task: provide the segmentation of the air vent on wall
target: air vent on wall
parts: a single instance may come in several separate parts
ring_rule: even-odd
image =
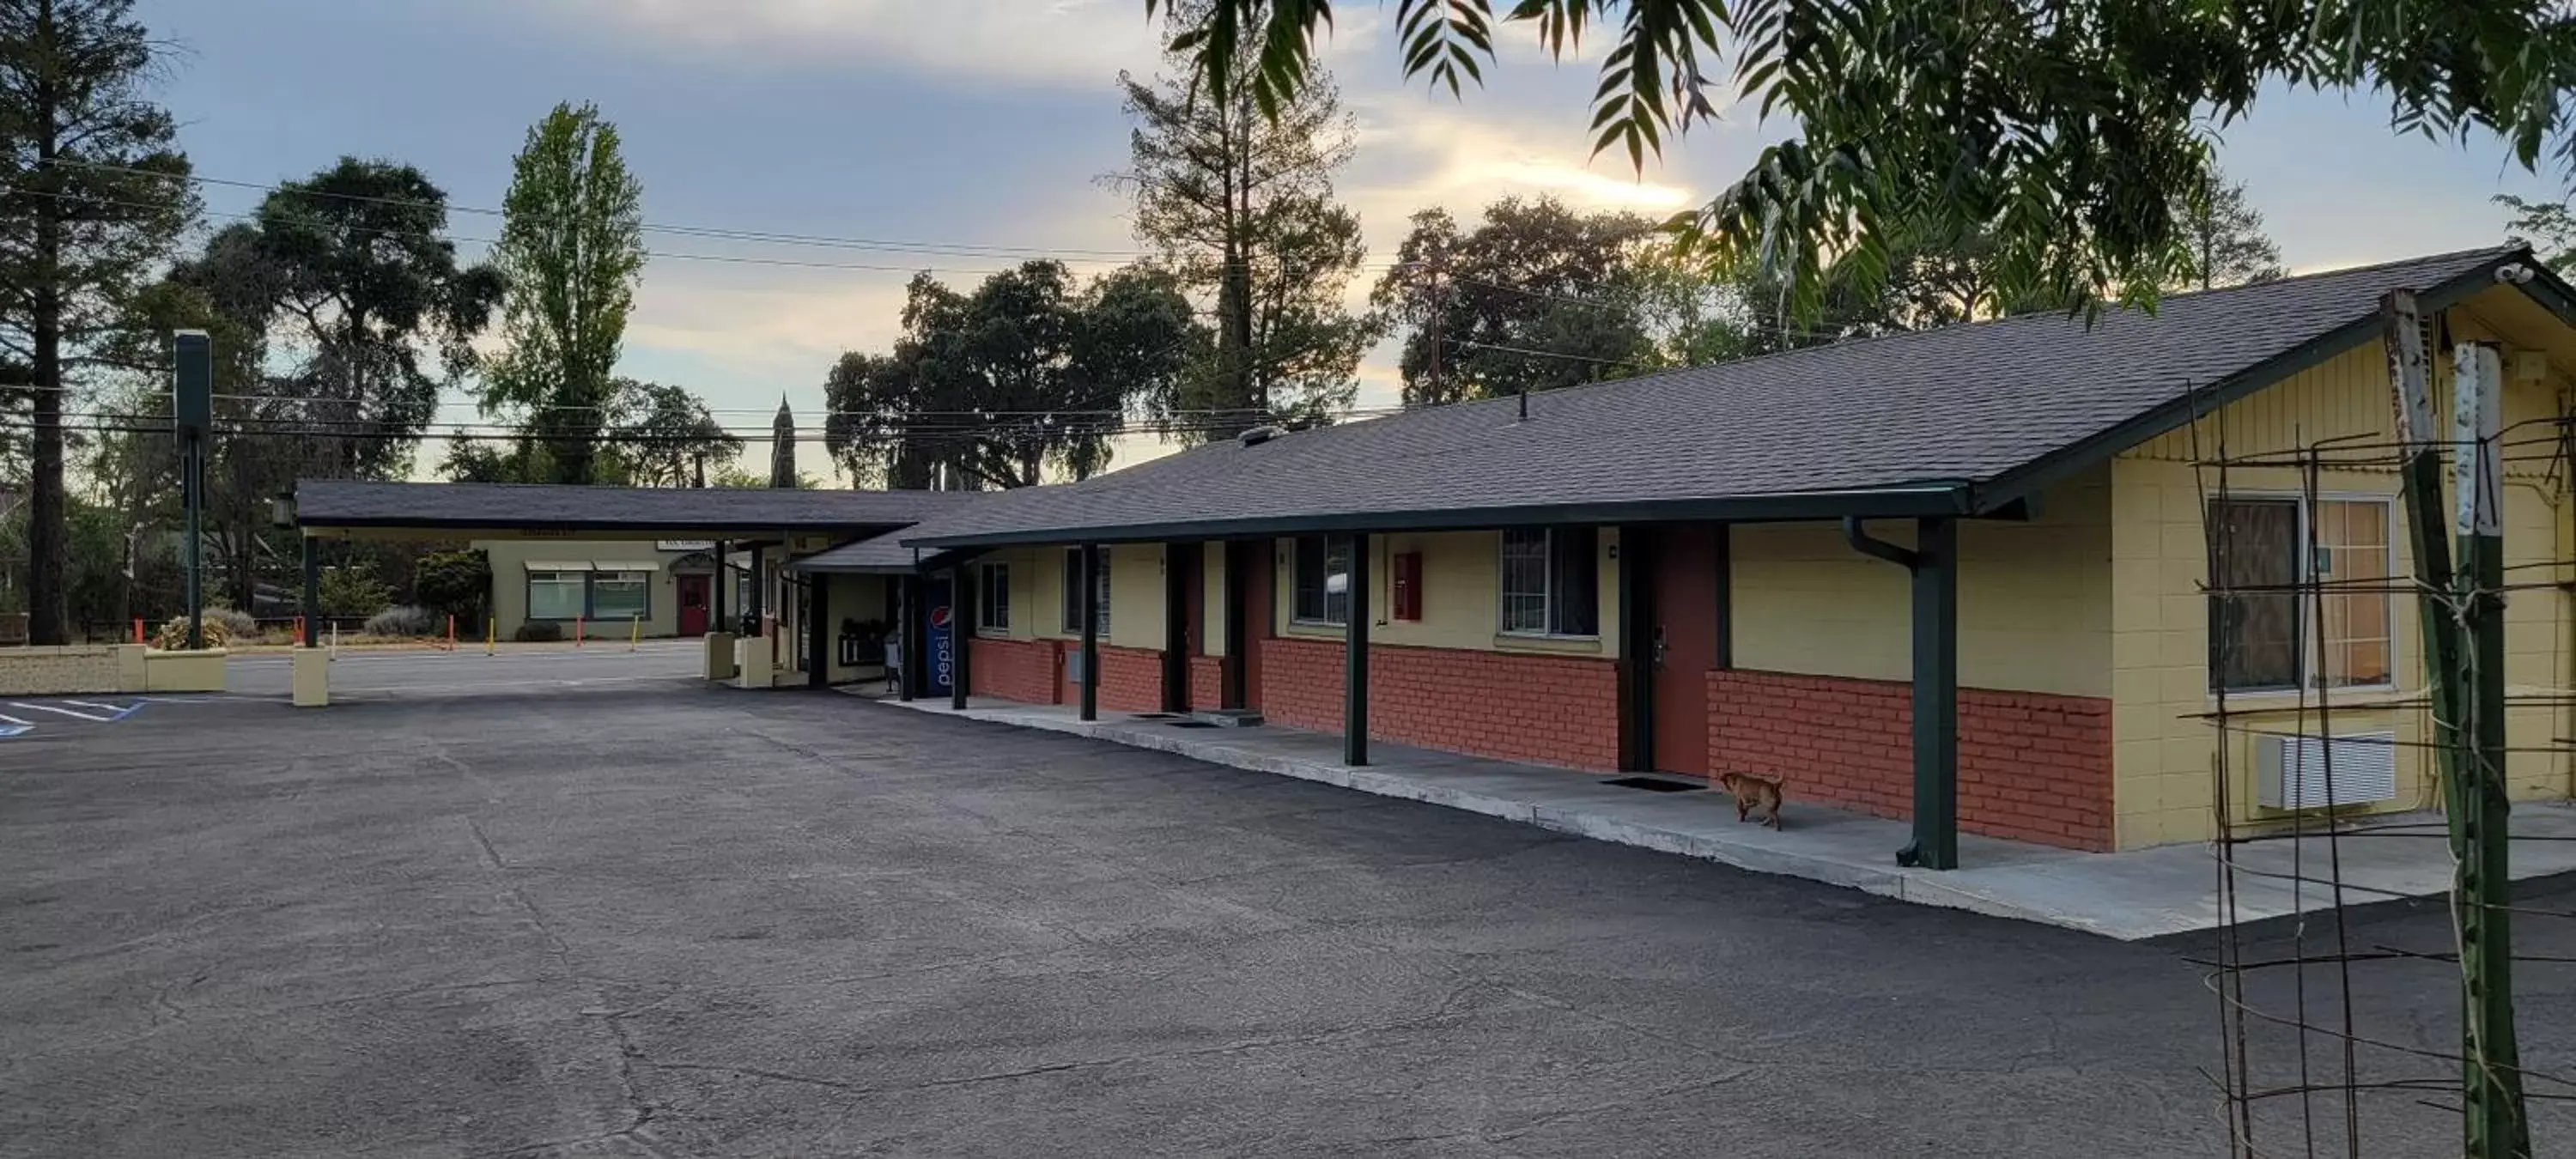
[[[2258,733],[2255,740],[2257,802],[2264,808],[2298,810],[2383,802],[2395,799],[2395,735],[2389,731],[2326,737]]]

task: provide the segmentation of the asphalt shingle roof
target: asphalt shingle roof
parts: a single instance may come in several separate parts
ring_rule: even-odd
[[[2460,252],[2164,299],[2157,312],[2107,311],[2091,325],[2055,312],[1839,344],[1530,396],[1524,423],[1512,398],[1466,403],[1276,437],[1255,447],[1228,440],[1076,483],[1010,492],[927,521],[895,538],[920,546],[1259,532],[1338,517],[1373,526],[1459,526],[1519,510],[1651,511],[1659,504],[1897,492],[1987,483],[2253,371],[2347,327],[2368,326],[2385,291],[2483,279],[2519,248]]]
[[[901,542],[902,532],[895,531],[843,545],[795,560],[789,565],[792,570],[807,572],[906,574],[917,571],[917,564],[939,554],[936,550],[908,546]]]
[[[308,527],[357,527],[774,533],[782,531],[870,533],[911,524],[982,497],[966,492],[695,488],[647,488],[530,484],[407,483],[307,479],[297,482],[296,507],[299,524]]]

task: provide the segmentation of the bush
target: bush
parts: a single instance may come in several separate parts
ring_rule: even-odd
[[[261,631],[259,624],[251,614],[226,607],[206,607],[203,612],[203,619],[210,625],[220,621],[223,625],[228,638],[234,640],[248,640],[257,638]]]
[[[562,625],[552,621],[530,621],[522,624],[514,633],[513,639],[518,642],[530,643],[537,642],[561,642],[565,637]]]
[[[149,647],[165,651],[185,650],[188,646],[189,618],[183,615],[174,618],[162,625],[149,642]],[[202,620],[202,644],[209,649],[227,648],[232,640],[232,634],[225,621],[214,616],[210,608]]]
[[[423,556],[415,563],[414,576],[415,595],[426,607],[441,612],[474,618],[484,605],[491,587],[492,577],[487,553],[483,549],[434,552]]]
[[[319,595],[324,615],[336,618],[371,616],[387,608],[394,600],[391,591],[366,569],[356,566],[343,566],[326,570],[320,578]]]
[[[417,637],[433,635],[439,631],[440,619],[436,614],[425,608],[412,606],[392,607],[377,613],[366,621],[362,630],[364,634],[382,637]]]

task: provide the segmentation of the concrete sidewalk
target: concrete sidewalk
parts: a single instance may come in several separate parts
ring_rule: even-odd
[[[1372,742],[1370,767],[1344,766],[1338,737],[1279,727],[1229,728],[1177,726],[1173,719],[1107,712],[1086,724],[1071,706],[1040,706],[979,697],[960,715],[944,699],[882,702],[924,712],[1067,733],[1483,814],[1586,837],[1703,858],[1754,871],[1807,878],[1895,899],[2083,930],[2126,941],[2215,928],[2222,922],[2218,865],[2209,846],[2194,844],[2106,854],[2076,852],[1962,833],[1958,871],[1899,868],[1892,855],[1911,838],[1908,824],[1790,800],[1781,832],[1736,820],[1732,798],[1715,791],[1654,792],[1607,784],[1603,775]],[[2254,841],[2236,846],[2234,920],[2240,923],[2351,904],[2439,894],[2449,887],[2451,866],[2438,817],[2406,815],[2370,819],[2371,834]],[[2576,872],[2576,808],[2557,803],[2520,805],[2513,814],[2515,878]],[[2340,897],[2327,867],[2339,856]]]

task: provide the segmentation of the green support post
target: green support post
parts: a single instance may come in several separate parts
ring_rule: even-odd
[[[1369,641],[1371,616],[1370,535],[1364,531],[1351,534],[1346,585],[1348,595],[1345,657],[1344,764],[1356,767],[1369,765]]]
[[[1080,648],[1082,671],[1079,686],[1079,719],[1086,722],[1097,720],[1099,675],[1099,582],[1104,562],[1100,545],[1086,544],[1079,549],[1078,581],[1080,585]]]
[[[2471,1159],[2510,1159],[2529,1154],[2512,1005],[2508,818],[2503,780],[2504,724],[2498,464],[2493,456],[2500,388],[2493,349],[2468,342],[2455,347],[2454,427],[2458,570],[2452,568],[2452,543],[2443,537],[2441,449],[2434,418],[2422,318],[2414,293],[2400,289],[2383,297],[2381,315],[2401,450],[2401,489],[2416,583],[2435,752],[2455,869],[2452,903],[2459,934],[2463,1011],[2463,1154]]]
[[[2465,1008],[2465,1153],[2475,1159],[2503,1159],[2531,1154],[2514,1021],[2511,932],[2509,799],[2504,771],[2507,757],[2500,471],[2496,444],[2500,431],[2501,360],[2493,344],[2464,341],[2455,347],[2453,391],[2454,508],[2459,565],[2452,584],[2453,604],[2467,634],[2456,679],[2465,704],[2456,740],[2460,807],[2450,819],[2459,877],[2455,909],[2459,916]]]

